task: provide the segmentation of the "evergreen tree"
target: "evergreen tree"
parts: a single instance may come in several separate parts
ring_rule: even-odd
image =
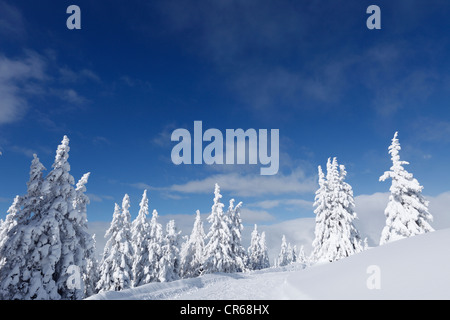
[[[240,211],[242,206],[242,202],[238,203],[238,205],[234,206],[235,200],[231,199],[229,203],[229,207],[227,213],[228,219],[230,224],[229,227],[231,234],[231,250],[235,260],[236,272],[240,272],[245,271],[246,267],[245,268],[247,257],[246,252],[244,248],[241,243],[242,236],[241,235],[244,228],[240,216]]]
[[[334,261],[346,257],[363,250],[359,233],[353,224],[353,220],[357,218],[354,208],[353,192],[351,186],[344,181],[346,176],[345,166],[339,166],[335,157],[332,161],[328,158],[327,167],[327,173],[326,180],[320,166],[319,167],[319,188],[316,192],[315,203],[314,202],[316,218],[315,237],[313,244],[313,250],[312,257],[313,261]]]
[[[260,241],[261,259],[261,269],[268,268],[270,267],[270,263],[268,253],[268,248],[267,248],[265,232],[262,232],[260,237]]]
[[[174,220],[170,220],[166,226],[166,233],[163,244],[162,249],[162,255],[160,261],[160,265],[159,282],[165,282],[174,281],[179,279],[180,269],[180,260],[179,249],[180,233],[176,228]]]
[[[197,210],[194,225],[190,236],[184,244],[183,244],[181,252],[181,257],[180,276],[184,278],[198,277],[203,271],[203,267],[205,239],[206,236],[204,230],[199,210]]]
[[[147,190],[145,190],[143,194],[138,215],[132,224],[131,236],[134,249],[133,268],[132,266],[133,276],[133,286],[136,287],[150,282],[150,272],[149,265],[150,267],[149,254],[150,230],[150,224],[148,221],[147,217],[149,213]]]
[[[211,273],[220,272],[231,273],[236,272],[238,268],[237,267],[231,244],[233,236],[229,227],[230,225],[229,217],[223,211],[223,205],[219,200],[223,197],[220,193],[220,187],[216,183],[214,194],[214,202],[210,216],[208,217],[208,221],[211,225],[207,237],[208,241],[205,247],[205,254],[204,273]]]
[[[30,179],[27,185],[27,194],[19,198],[15,212],[9,218],[9,222],[14,221],[7,230],[0,245],[0,255],[2,262],[0,262],[0,296],[4,299],[12,299],[33,300],[80,299],[84,298],[85,292],[84,281],[80,281],[79,286],[69,286],[69,267],[76,266],[83,270],[86,262],[86,248],[83,244],[83,239],[80,235],[84,229],[83,223],[85,216],[76,209],[76,192],[73,185],[75,179],[70,175],[69,154],[69,140],[66,135],[57,149],[54,163],[51,171],[44,180],[41,173],[45,169],[35,154],[30,169]]]
[[[398,132],[396,132],[389,148],[389,153],[391,156],[392,164],[390,171],[386,171],[380,178],[380,181],[384,181],[390,178],[392,182],[390,189],[390,195],[388,204],[385,210],[386,221],[386,225],[383,230],[380,240],[380,245],[403,238],[434,231],[430,224],[433,218],[428,209],[428,201],[426,201],[422,194],[423,186],[402,166],[410,164],[406,161],[401,161],[399,154],[401,147],[398,138]]]
[[[288,265],[291,261],[289,257],[290,252],[291,253],[289,249],[288,251],[288,246],[285,235],[283,235],[282,240],[280,252],[278,256],[276,266],[280,267]]]
[[[298,256],[297,261],[303,264],[307,264],[308,262],[308,261],[304,252],[304,248],[303,244],[300,248]]]
[[[129,197],[125,194],[122,205],[122,209],[116,204],[110,228],[106,231],[106,237],[109,237],[104,249],[103,258],[99,269],[100,275],[100,279],[97,285],[98,292],[107,291],[120,291],[130,287],[132,279],[132,262],[133,252],[131,244],[130,224],[129,215]]]
[[[87,206],[90,202],[89,198],[86,194],[86,185],[91,174],[86,172],[78,182],[75,189],[76,197],[73,205],[76,211],[77,211],[75,229],[76,235],[79,240],[79,245],[77,249],[78,256],[77,260],[83,262],[79,266],[85,287],[84,297],[88,297],[96,293],[95,287],[98,280],[97,265],[98,265],[95,253],[95,237],[90,235],[88,231]]]
[[[158,213],[155,209],[152,214],[152,218],[150,222],[150,238],[148,250],[149,252],[149,258],[150,282],[159,282],[161,278],[159,278],[161,266],[160,261],[162,257],[162,252],[163,236],[162,225],[158,221]]]

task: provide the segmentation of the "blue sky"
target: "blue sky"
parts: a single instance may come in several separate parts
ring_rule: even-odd
[[[144,188],[148,189],[151,209],[156,208],[160,214],[194,214],[197,208],[204,214],[211,208],[215,181],[221,184],[225,203],[232,197],[244,203],[243,222],[269,223],[311,215],[318,165],[325,165],[327,158],[335,156],[348,170],[348,181],[357,195],[388,191],[389,183],[378,182],[379,176],[391,166],[387,149],[395,131],[399,131],[403,159],[412,163],[408,168],[424,187],[425,195],[435,196],[450,190],[450,111],[448,104],[450,95],[449,26],[450,3],[446,1],[317,1],[236,1],[230,0],[204,1],[171,0],[159,1],[0,1],[0,218],[4,216],[15,195],[25,193],[32,153],[37,153],[49,172],[57,146],[66,134],[71,140],[70,162],[75,180],[87,171],[92,173],[87,186],[91,201],[88,211],[89,221],[110,221],[116,201],[120,203],[125,192],[131,196],[134,217]],[[280,170],[276,176],[259,176],[259,166],[243,165],[209,166],[205,165],[175,166],[171,161],[171,132],[179,127],[192,131],[195,120],[201,120],[205,129],[280,129]],[[81,7],[82,30],[68,30],[66,9],[71,3]],[[368,30],[366,8],[372,4],[381,6],[382,30]]]

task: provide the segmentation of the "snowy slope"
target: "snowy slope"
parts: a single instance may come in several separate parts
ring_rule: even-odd
[[[450,250],[447,244],[450,243],[450,228],[431,233],[393,242],[335,262],[312,266],[304,269],[299,264],[283,268],[272,268],[261,271],[235,274],[222,274],[206,275],[198,278],[181,280],[168,283],[154,283],[120,292],[107,292],[90,297],[89,299],[175,299],[195,300],[256,299],[272,300],[285,299],[450,299]],[[380,289],[369,289],[366,281],[374,275],[368,272],[369,266],[376,266],[380,272]]]

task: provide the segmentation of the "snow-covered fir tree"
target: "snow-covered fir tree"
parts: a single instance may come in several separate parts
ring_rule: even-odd
[[[230,224],[229,227],[231,234],[231,250],[235,260],[236,267],[236,271],[239,272],[245,271],[246,267],[246,263],[247,257],[245,249],[241,244],[242,234],[243,229],[244,229],[240,215],[242,204],[242,202],[240,202],[234,207],[235,200],[231,199],[229,203],[229,207],[227,211],[228,220]]]
[[[131,237],[134,250],[133,265],[132,269],[133,275],[133,286],[136,287],[150,282],[151,276],[149,266],[150,266],[149,255],[150,231],[150,224],[147,218],[149,210],[147,191],[145,189],[140,204],[140,209],[138,215],[132,224]]]
[[[148,248],[149,256],[149,264],[150,278],[150,282],[160,282],[159,278],[160,272],[161,267],[160,262],[162,255],[163,234],[162,225],[158,221],[158,212],[154,209],[152,213],[152,218],[150,222],[150,239]]]
[[[112,221],[110,227],[106,233],[108,240],[105,246],[102,261],[99,268],[100,278],[97,284],[97,289],[99,292],[106,291],[120,291],[129,288],[132,283],[132,265],[133,251],[131,241],[130,220],[129,207],[130,207],[128,194],[124,196],[122,208],[116,203]]]
[[[220,188],[218,184],[216,184],[214,194],[214,202],[210,216],[208,217],[208,221],[211,225],[207,237],[207,243],[204,252],[205,259],[204,264],[204,273],[211,273],[220,272],[231,273],[235,272],[239,269],[232,251],[232,234],[230,228],[230,223],[228,215],[224,213],[223,209],[224,205],[219,200],[223,197],[220,193]]]
[[[292,244],[288,243],[288,249],[287,247],[288,256],[288,260],[291,264],[292,263],[297,261],[297,249],[296,245],[292,246],[290,245]]]
[[[179,249],[180,233],[176,228],[174,220],[170,220],[166,226],[166,233],[164,237],[163,245],[161,249],[162,254],[160,259],[159,282],[166,282],[178,280],[180,277],[180,256]]]
[[[257,225],[255,223],[254,229],[251,234],[251,240],[250,245],[247,251],[247,268],[250,270],[260,270],[269,267],[269,261],[267,249],[265,241],[265,233],[259,234],[257,229]]]
[[[73,185],[74,180],[70,173],[69,156],[69,139],[65,136],[58,147],[52,169],[44,180],[41,173],[45,168],[35,155],[30,170],[30,179],[27,185],[27,195],[21,197],[21,210],[15,213],[15,225],[7,232],[0,245],[0,295],[4,299],[43,299],[47,300],[68,299],[82,299],[85,295],[84,281],[80,281],[79,286],[67,286],[70,275],[69,268],[73,266],[79,267],[83,273],[86,260],[86,254],[82,239],[78,231],[84,229],[79,211],[75,208],[76,192]]]
[[[199,209],[197,210],[194,225],[191,233],[189,237],[185,243],[183,243],[182,248],[180,254],[181,258],[180,269],[180,276],[183,278],[189,278],[196,277],[202,274],[203,268],[204,258],[205,234],[201,217]]]
[[[291,263],[292,261],[292,252],[290,244],[287,243],[285,235],[282,236],[282,241],[281,245],[280,252],[276,261],[276,266],[280,267],[285,266]]]
[[[300,263],[304,264],[308,264],[308,260],[305,254],[304,250],[304,246],[302,245],[300,248],[298,255],[297,261]]]
[[[327,167],[327,173],[326,180],[320,165],[318,170],[319,174],[319,188],[316,192],[315,203],[314,202],[316,216],[315,237],[313,245],[312,261],[334,261],[362,251],[363,249],[361,238],[353,223],[357,216],[354,210],[354,205],[353,192],[351,186],[345,182],[346,173],[344,165],[339,166],[335,157],[332,161],[328,158]]]
[[[98,275],[97,270],[98,264],[95,252],[96,252],[95,245],[95,237],[90,235],[88,231],[87,206],[90,202],[89,198],[86,194],[86,185],[89,179],[90,173],[85,173],[77,183],[75,189],[76,197],[73,205],[78,214],[75,217],[77,221],[75,225],[75,230],[77,237],[79,240],[79,246],[76,252],[81,256],[76,260],[83,261],[82,265],[78,265],[84,282],[85,290],[85,298],[96,293],[96,289],[95,289],[98,279]]]
[[[261,269],[268,268],[270,267],[270,262],[269,258],[265,232],[263,231],[261,234],[260,239],[261,261]]]
[[[70,173],[70,165],[68,161],[70,148],[68,136],[64,136],[62,142],[58,147],[52,169],[47,176],[42,185],[42,191],[44,199],[42,206],[43,212],[55,219],[59,225],[60,250],[60,256],[55,266],[55,272],[54,276],[61,299],[78,300],[83,298],[85,290],[83,281],[82,280],[79,287],[66,285],[71,275],[68,268],[72,266],[77,266],[80,270],[85,271],[85,248],[82,243],[84,239],[80,239],[85,236],[83,225],[86,219],[78,212],[74,206],[77,194],[74,187],[75,181],[73,177]]]
[[[380,240],[380,245],[393,241],[404,238],[433,231],[434,230],[430,224],[433,218],[428,209],[428,201],[423,197],[422,192],[423,188],[415,178],[402,166],[410,164],[406,161],[400,160],[399,152],[401,148],[398,138],[398,132],[396,132],[389,148],[389,153],[391,156],[392,164],[390,171],[386,171],[378,180],[384,181],[390,178],[392,182],[390,189],[389,201],[385,210],[386,224],[382,232]]]

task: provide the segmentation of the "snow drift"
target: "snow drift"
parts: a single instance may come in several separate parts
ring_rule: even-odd
[[[202,300],[210,299],[219,300],[250,300],[254,299],[271,300],[306,299],[450,299],[450,248],[445,244],[450,242],[450,229],[445,229],[400,240],[367,250],[336,262],[319,264],[303,269],[304,265],[294,264],[281,268],[273,268],[245,273],[222,274],[210,274],[195,278],[165,283],[153,283],[119,292],[105,292],[87,298],[92,300],[101,299],[152,300],[169,299]],[[368,284],[373,276],[379,276],[379,289],[372,289]],[[372,273],[373,267],[380,272],[376,275]]]

